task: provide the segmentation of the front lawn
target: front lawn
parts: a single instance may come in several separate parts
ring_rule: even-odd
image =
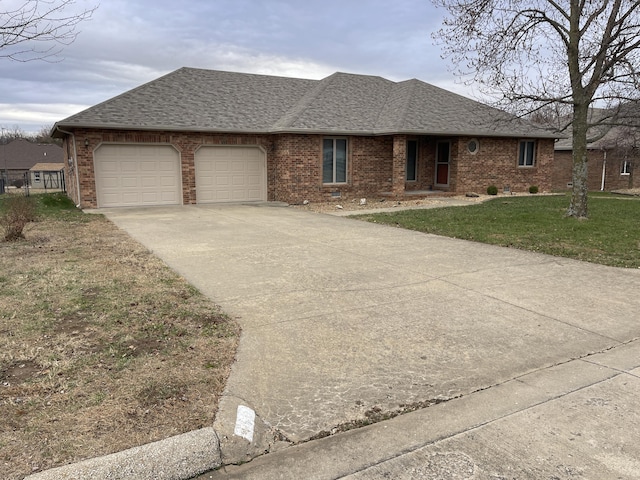
[[[218,307],[101,215],[85,215],[61,194],[31,196],[36,203],[38,220],[26,226],[23,239],[12,242],[0,241],[0,433],[0,478],[19,479],[30,473],[90,457],[102,455],[212,425],[236,349],[239,333],[237,324],[222,313]],[[0,215],[6,205],[6,196],[0,196]]]
[[[564,195],[552,196],[501,197],[473,206],[401,211],[389,213],[366,214],[355,217],[370,222],[381,223],[433,234],[527,250],[619,267],[640,268],[640,198],[605,194],[591,194],[589,200],[589,220],[578,220],[565,216],[569,203],[569,197]]]

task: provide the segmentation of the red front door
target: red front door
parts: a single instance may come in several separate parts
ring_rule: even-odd
[[[436,175],[435,184],[441,186],[449,186],[450,147],[450,141],[441,141],[437,143],[436,162]]]

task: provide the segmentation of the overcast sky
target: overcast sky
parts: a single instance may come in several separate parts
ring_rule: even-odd
[[[415,78],[471,96],[472,92],[457,82],[440,56],[440,48],[433,43],[431,33],[439,28],[444,12],[436,9],[427,0],[121,0],[102,0],[92,19],[80,25],[80,33],[73,44],[65,48],[57,62],[32,61],[26,63],[0,59],[0,127],[9,128],[19,127],[27,132],[34,132],[82,110],[183,66],[232,71],[320,79],[337,71],[381,76],[396,81]],[[98,1],[77,0],[76,8],[87,8]]]

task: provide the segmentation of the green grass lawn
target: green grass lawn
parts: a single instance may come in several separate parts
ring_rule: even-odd
[[[589,220],[579,220],[565,216],[569,203],[569,197],[565,195],[550,196],[500,197],[480,204],[466,207],[452,207],[424,210],[414,210],[362,215],[355,217],[367,221],[391,225],[427,233],[538,252],[619,267],[640,268],[640,198],[601,194],[591,194],[589,198]]]

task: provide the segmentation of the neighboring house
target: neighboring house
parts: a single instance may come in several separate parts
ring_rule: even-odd
[[[56,123],[51,134],[64,139],[68,192],[81,207],[183,204],[268,200],[292,203],[368,197],[401,199],[437,191],[455,193],[484,192],[490,184],[513,191],[527,191],[532,184],[544,191],[550,190],[555,135],[522,121],[506,113],[415,79],[397,83],[380,77],[337,73],[321,80],[312,80],[183,68]]]
[[[601,138],[588,144],[587,161],[587,187],[589,191],[604,190],[609,191],[623,189],[640,188],[640,175],[634,175],[634,170],[640,169],[640,141],[638,137],[640,131],[637,127],[621,126],[614,126],[609,128]],[[572,188],[573,151],[570,126],[563,133],[567,138],[556,141],[552,181],[553,190],[564,190]],[[606,110],[592,109],[591,113],[595,121],[601,116],[606,114]]]
[[[27,180],[27,175],[30,169],[36,164],[42,162],[59,164],[60,168],[64,168],[63,159],[63,151],[60,146],[53,144],[46,144],[34,143],[22,138],[18,138],[6,144],[0,145],[0,176],[5,179],[7,185],[12,185],[18,181],[22,182],[21,185]]]
[[[30,178],[29,182],[31,187],[35,189],[51,189],[64,190],[64,163],[60,162],[61,163],[39,163],[31,167],[29,176]]]

